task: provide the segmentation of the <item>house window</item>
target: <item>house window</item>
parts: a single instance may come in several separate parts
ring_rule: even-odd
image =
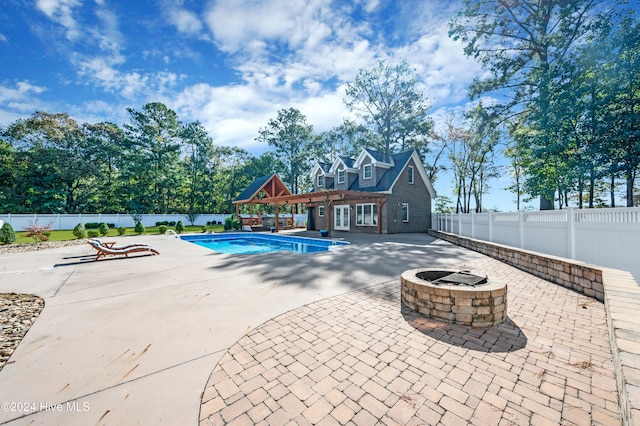
[[[364,165],[363,170],[363,179],[371,179],[372,177],[372,165],[370,164],[366,164],[368,165]]]
[[[318,209],[318,213],[320,217],[324,217],[325,215],[325,207],[323,206],[319,206]]]
[[[414,184],[414,170],[413,166],[408,166],[407,170],[408,172],[408,183],[410,184]]]
[[[372,204],[356,204],[356,226],[378,226],[378,208],[376,204],[370,203]]]
[[[407,203],[403,203],[402,206],[402,222],[409,222],[409,204]]]
[[[317,186],[321,187],[324,186],[324,175],[318,175],[317,178]]]
[[[338,170],[338,183],[344,183],[345,181],[345,171],[343,170]]]

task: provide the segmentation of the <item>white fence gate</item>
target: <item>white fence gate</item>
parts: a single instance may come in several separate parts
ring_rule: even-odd
[[[437,230],[557,256],[628,271],[640,282],[640,208],[582,209],[569,208],[564,210],[504,213],[434,214],[432,228]]]

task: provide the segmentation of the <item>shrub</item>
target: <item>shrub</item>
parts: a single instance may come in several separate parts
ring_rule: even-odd
[[[233,216],[230,216],[225,219],[224,226],[224,230],[240,230],[241,228],[241,223],[237,218]]]
[[[89,238],[97,238],[99,235],[99,231],[93,230],[86,231]]]
[[[104,222],[99,225],[99,231],[100,235],[105,236],[109,233],[109,226],[105,223]]]
[[[155,222],[155,225],[158,226],[165,225],[169,225],[169,222],[167,221],[158,221],[160,222]]]
[[[141,221],[137,221],[139,222],[136,222],[134,230],[136,234],[142,234],[145,232],[145,228]]]
[[[85,229],[98,229],[100,225],[99,223],[95,222],[89,222],[84,225]]]
[[[178,233],[182,233],[184,230],[184,225],[182,221],[178,221],[176,225],[175,225],[177,234]]]
[[[26,237],[33,238],[37,244],[39,241],[47,241],[50,234],[50,231],[52,227],[52,224],[45,225],[41,226],[36,223],[29,223],[31,224],[23,229],[26,233]]]
[[[165,225],[160,225],[159,228],[159,233],[162,234],[166,234],[167,228],[167,226]]]
[[[4,244],[9,244],[16,241],[16,235],[14,230],[10,224],[8,223],[4,223],[0,229],[0,242]]]
[[[118,228],[118,235],[122,236],[123,235],[126,233],[126,227],[122,226]]]
[[[79,239],[84,238],[86,238],[87,234],[87,232],[85,228],[82,224],[81,222],[74,227],[73,231],[72,231],[74,236]]]
[[[203,233],[206,233],[207,232],[207,228],[204,224],[201,228]]]
[[[115,228],[116,225],[113,223],[109,223],[107,224],[108,228],[112,228],[111,229]]]
[[[170,226],[175,226],[176,224],[176,222],[174,221],[169,221],[167,224]]]

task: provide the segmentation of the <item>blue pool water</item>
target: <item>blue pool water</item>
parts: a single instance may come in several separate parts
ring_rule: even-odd
[[[297,237],[267,234],[227,233],[219,234],[193,235],[180,236],[182,239],[210,249],[220,253],[231,254],[257,254],[283,251],[287,251],[297,253],[305,253],[324,252],[328,251],[330,247],[340,246],[350,244],[347,242],[316,239],[315,238]]]

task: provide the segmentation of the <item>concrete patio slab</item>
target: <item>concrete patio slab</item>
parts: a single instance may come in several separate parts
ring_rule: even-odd
[[[125,259],[90,260],[93,250],[87,245],[0,256],[0,292],[33,293],[45,298],[45,309],[0,373],[0,401],[21,402],[22,410],[0,410],[0,423],[21,424],[105,424],[156,423],[181,424],[198,422],[201,397],[210,374],[222,356],[244,335],[272,318],[307,304],[395,279],[403,270],[424,266],[444,266],[478,258],[478,254],[435,239],[424,234],[399,236],[349,235],[354,245],[334,252],[300,255],[287,253],[247,256],[234,256],[219,254],[181,240],[157,236],[138,237],[135,241],[149,243],[161,252],[160,256],[135,256]]]

